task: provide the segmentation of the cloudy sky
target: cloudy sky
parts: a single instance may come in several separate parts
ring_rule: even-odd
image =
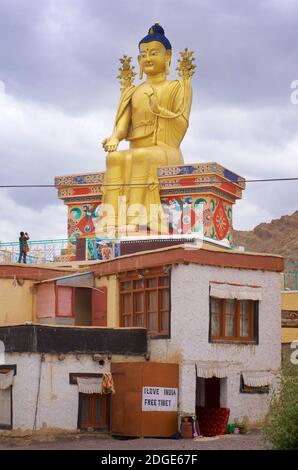
[[[269,178],[298,176],[298,105],[291,102],[291,83],[298,78],[298,0],[160,0],[142,1],[133,0],[0,0],[0,185],[29,184],[52,184],[55,175],[100,171],[104,170],[105,154],[98,143],[110,133],[119,96],[119,85],[116,79],[119,57],[125,53],[136,58],[138,43],[155,20],[162,24],[173,46],[174,54],[171,78],[175,78],[175,69],[178,52],[186,47],[195,51],[198,69],[193,81],[194,96],[190,127],[182,146],[185,162],[216,161],[246,178]],[[66,208],[57,199],[55,189],[0,189],[0,241],[16,240],[19,230],[29,231],[32,239],[62,238],[66,236]],[[251,229],[257,224],[298,210],[298,182],[249,183],[242,199],[234,208],[234,224],[236,229]]]

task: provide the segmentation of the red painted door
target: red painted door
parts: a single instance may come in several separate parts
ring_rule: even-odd
[[[92,289],[92,326],[107,326],[107,287],[101,287],[96,289]]]

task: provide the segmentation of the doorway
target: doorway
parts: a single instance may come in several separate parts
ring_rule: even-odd
[[[196,407],[216,408],[225,407],[227,406],[227,378],[220,378],[214,377],[206,379],[205,378],[197,377],[196,386]]]
[[[212,378],[205,379],[205,407],[210,408],[220,408],[220,379],[216,377],[212,377]]]
[[[76,326],[107,326],[107,287],[101,287],[98,289],[83,288],[77,287],[74,288],[75,292],[74,313]]]

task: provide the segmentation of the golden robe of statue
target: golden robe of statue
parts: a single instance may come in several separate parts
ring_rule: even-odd
[[[179,147],[188,127],[192,96],[190,80],[194,66],[188,59],[188,72],[180,68],[182,79],[172,80],[167,79],[171,57],[170,43],[165,37],[162,29],[157,23],[149,30],[149,34],[139,44],[140,53],[138,57],[141,79],[144,72],[148,78],[138,86],[129,84],[123,89],[116,116],[113,134],[102,142],[104,149],[108,152],[102,202],[113,206],[113,213],[110,217],[108,225],[117,229],[122,225],[119,204],[119,197],[125,196],[125,223],[135,232],[141,227],[148,227],[155,230],[160,230],[161,225],[156,226],[156,217],[152,217],[151,210],[152,205],[158,206],[161,210],[157,172],[158,167],[183,164],[183,157]],[[128,150],[117,151],[118,143],[125,138],[130,144]],[[192,53],[183,53],[189,57]],[[136,208],[141,206],[143,211]],[[163,216],[159,215],[159,222]]]

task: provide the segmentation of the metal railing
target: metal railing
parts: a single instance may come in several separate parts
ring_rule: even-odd
[[[76,246],[76,239],[53,239],[51,240],[29,240],[27,243],[29,247],[29,251],[26,256],[26,264],[43,264],[72,261],[75,260]],[[119,255],[119,248],[116,239],[106,238],[94,238],[86,238],[86,249],[85,260],[99,260],[112,258]],[[0,264],[19,263],[20,247],[19,242],[0,242]]]
[[[75,250],[76,243],[74,239],[56,239],[52,240],[28,240],[29,251],[26,257],[26,262],[29,264],[45,264],[62,261],[69,261],[73,259],[73,254],[71,254],[71,247]],[[18,263],[19,259],[20,249],[19,242],[0,242],[0,264]]]

